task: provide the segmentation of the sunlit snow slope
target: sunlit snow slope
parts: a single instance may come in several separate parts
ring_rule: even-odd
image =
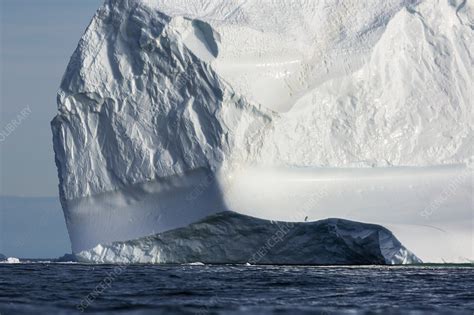
[[[473,6],[469,1],[444,0],[420,1],[379,0],[365,1],[319,1],[109,0],[98,10],[72,57],[58,92],[58,114],[52,122],[60,194],[74,253],[100,244],[128,240],[185,226],[219,211],[230,210],[272,220],[287,220],[288,214],[303,209],[313,222],[330,216],[392,226],[396,236],[424,261],[473,261],[472,155],[474,118],[472,114]],[[333,179],[326,207],[306,206],[304,196],[318,195],[324,186],[313,178],[336,176],[345,171],[345,187]],[[452,236],[461,247],[447,254],[452,239],[440,234],[437,238],[420,226],[431,226]],[[389,180],[404,167],[404,184]],[[449,178],[432,174],[440,165],[446,168]],[[435,238],[439,246],[424,255],[417,254],[430,246]],[[444,194],[451,181],[459,181],[452,193]],[[393,209],[402,209],[403,216],[393,217]],[[336,203],[345,198],[358,202]],[[448,197],[434,205],[441,195]],[[244,183],[245,190],[235,190]]]

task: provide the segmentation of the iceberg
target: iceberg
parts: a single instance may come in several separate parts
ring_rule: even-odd
[[[7,257],[6,263],[15,264],[19,264],[20,262],[20,260],[18,258],[14,257],[9,257],[8,259]]]
[[[208,217],[201,221],[188,226],[134,240],[96,246],[92,249],[79,252],[76,256],[79,261],[99,263],[160,263],[191,264],[195,265],[231,263],[236,264],[277,264],[336,265],[403,264],[422,263],[419,259],[399,242],[390,231],[380,226],[339,219],[328,219],[319,221],[294,223],[263,220],[231,212],[222,212]]]
[[[152,234],[161,235],[184,228],[222,211],[231,211],[261,219],[290,222],[318,221],[334,217],[384,226],[394,232],[397,238],[425,262],[459,262],[473,260],[472,179],[473,146],[472,83],[473,6],[470,2],[451,0],[419,1],[405,0],[341,1],[269,1],[259,2],[232,0],[106,0],[96,13],[72,56],[61,83],[57,98],[58,113],[51,123],[61,202],[74,254],[116,242],[124,243]]]
[[[0,263],[5,264],[19,264],[20,262],[20,260],[18,258],[14,257],[10,257],[2,259],[2,257],[0,257]]]

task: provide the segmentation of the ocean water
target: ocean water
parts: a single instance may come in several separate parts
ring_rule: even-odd
[[[82,313],[115,314],[474,314],[474,265],[457,266],[450,265],[397,267],[375,266],[348,267],[340,266],[287,266],[187,265],[183,266],[153,265],[103,265],[40,263],[0,264],[0,314],[78,314]]]

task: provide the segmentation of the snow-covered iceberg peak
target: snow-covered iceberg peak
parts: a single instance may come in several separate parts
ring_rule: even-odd
[[[128,240],[185,226],[221,210],[243,211],[241,204],[228,204],[228,179],[241,170],[259,168],[406,166],[418,167],[470,163],[472,159],[473,135],[472,97],[472,4],[450,0],[418,1],[407,0],[329,1],[154,0],[106,0],[97,12],[74,53],[64,75],[58,95],[58,113],[52,122],[55,155],[59,178],[59,189],[74,253],[100,244]],[[310,211],[312,220],[324,218],[314,206]],[[348,204],[344,213],[353,213]]]
[[[422,263],[419,259],[402,245],[391,232],[381,226],[338,219],[330,219],[305,223],[283,222],[263,220],[231,212],[221,212],[189,226],[134,240],[109,244],[101,244],[91,249],[75,254],[79,261],[99,263],[190,263],[198,261],[204,263],[299,264],[400,264]]]

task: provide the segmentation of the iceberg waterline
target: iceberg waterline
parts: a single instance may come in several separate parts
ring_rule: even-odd
[[[423,259],[457,261],[472,258],[472,222],[470,216],[469,194],[471,170],[452,169],[450,177],[462,177],[455,196],[433,206],[432,201],[444,190],[447,174],[431,174],[430,167],[436,165],[468,164],[472,162],[473,133],[472,100],[469,93],[472,84],[470,44],[472,40],[472,7],[470,3],[451,1],[344,1],[311,1],[285,2],[201,1],[122,0],[105,2],[96,14],[73,55],[63,78],[58,96],[58,113],[52,125],[61,200],[74,252],[79,252],[99,244],[129,240],[186,226],[220,210],[230,210],[260,218],[286,221],[291,214],[290,203],[302,204],[312,222],[329,216],[387,225],[415,253],[431,246],[433,230],[407,230],[404,225],[440,227],[450,235],[436,235],[442,249],[425,254]],[[309,168],[311,176],[319,177],[317,167],[391,167],[395,166],[425,168],[413,184],[385,179],[359,185],[358,178],[348,185],[357,189],[305,180],[306,175],[297,174],[297,185],[279,171],[268,173],[265,169]],[[406,198],[398,209],[381,198],[368,198],[366,204],[359,202],[379,188]],[[338,201],[341,194],[355,202],[328,208],[306,196],[319,196],[323,203]],[[247,187],[245,198],[240,198],[236,187]],[[451,243],[463,244],[447,256]],[[457,217],[445,219],[447,211],[454,211]],[[236,185],[228,186],[229,177],[234,177]],[[427,208],[430,216],[420,215]]]
[[[101,244],[89,250],[79,252],[75,255],[79,261],[99,263],[200,263],[271,264],[354,264],[361,265],[368,264],[402,264],[419,263],[423,262],[402,245],[391,232],[381,226],[338,219],[330,219],[305,223],[283,222],[263,220],[231,212],[222,212],[208,217],[201,221],[188,226],[130,241]]]

